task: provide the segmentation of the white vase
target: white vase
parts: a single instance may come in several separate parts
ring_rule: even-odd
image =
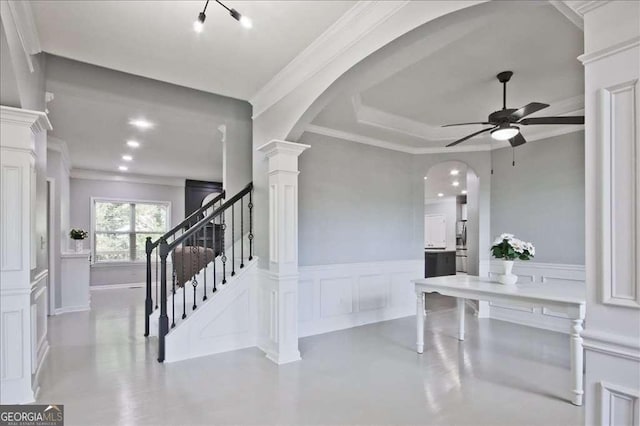
[[[512,273],[513,266],[514,262],[513,260],[502,260],[503,270],[503,274],[498,276],[498,282],[505,285],[514,285],[517,281],[518,277]]]
[[[75,251],[79,253],[83,251],[83,240],[79,239],[81,240],[74,240],[75,244]]]

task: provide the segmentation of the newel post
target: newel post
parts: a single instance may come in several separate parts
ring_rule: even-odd
[[[266,323],[261,325],[262,330],[259,345],[266,352],[267,358],[278,364],[301,360],[298,348],[298,173],[298,157],[310,145],[274,140],[258,148],[268,158],[269,242],[269,270],[261,291],[262,295],[263,317]]]

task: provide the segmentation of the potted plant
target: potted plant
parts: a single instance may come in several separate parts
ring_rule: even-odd
[[[514,237],[514,235],[505,233],[499,236],[494,242],[491,248],[492,255],[498,259],[502,259],[503,269],[503,274],[498,277],[499,282],[506,285],[511,285],[517,282],[518,277],[512,273],[513,264],[515,259],[524,260],[530,260],[535,254],[535,248],[532,243],[522,241]]]
[[[83,250],[83,240],[87,238],[88,238],[88,232],[84,230],[79,228],[77,229],[73,228],[70,232],[70,238],[74,240],[75,242],[75,248],[76,252],[82,252]]]

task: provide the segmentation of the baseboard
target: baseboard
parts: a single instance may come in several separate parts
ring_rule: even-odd
[[[78,306],[62,308],[57,308],[55,311],[55,315],[58,315],[67,313],[82,312],[91,310],[89,305],[85,305],[83,306]]]
[[[108,290],[120,289],[133,288],[141,288],[146,286],[146,283],[126,283],[122,284],[100,285],[90,285],[90,291],[97,290],[95,291]],[[152,286],[156,286],[153,283]]]

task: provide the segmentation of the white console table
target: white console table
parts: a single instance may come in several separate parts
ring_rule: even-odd
[[[61,255],[61,306],[55,313],[63,313],[90,310],[90,294],[89,290],[90,280],[90,251],[86,250],[81,252],[63,252]]]
[[[507,303],[513,305],[522,305],[528,307],[544,307],[567,314],[571,321],[570,337],[571,357],[572,396],[571,400],[573,404],[580,406],[583,400],[583,350],[581,333],[585,316],[585,290],[583,285],[573,284],[558,286],[534,284],[507,286],[493,282],[488,278],[481,278],[476,276],[454,275],[414,280],[417,302],[417,352],[422,354],[424,346],[424,296],[428,293],[436,293],[457,298],[458,330],[458,340],[464,340],[465,299]]]

